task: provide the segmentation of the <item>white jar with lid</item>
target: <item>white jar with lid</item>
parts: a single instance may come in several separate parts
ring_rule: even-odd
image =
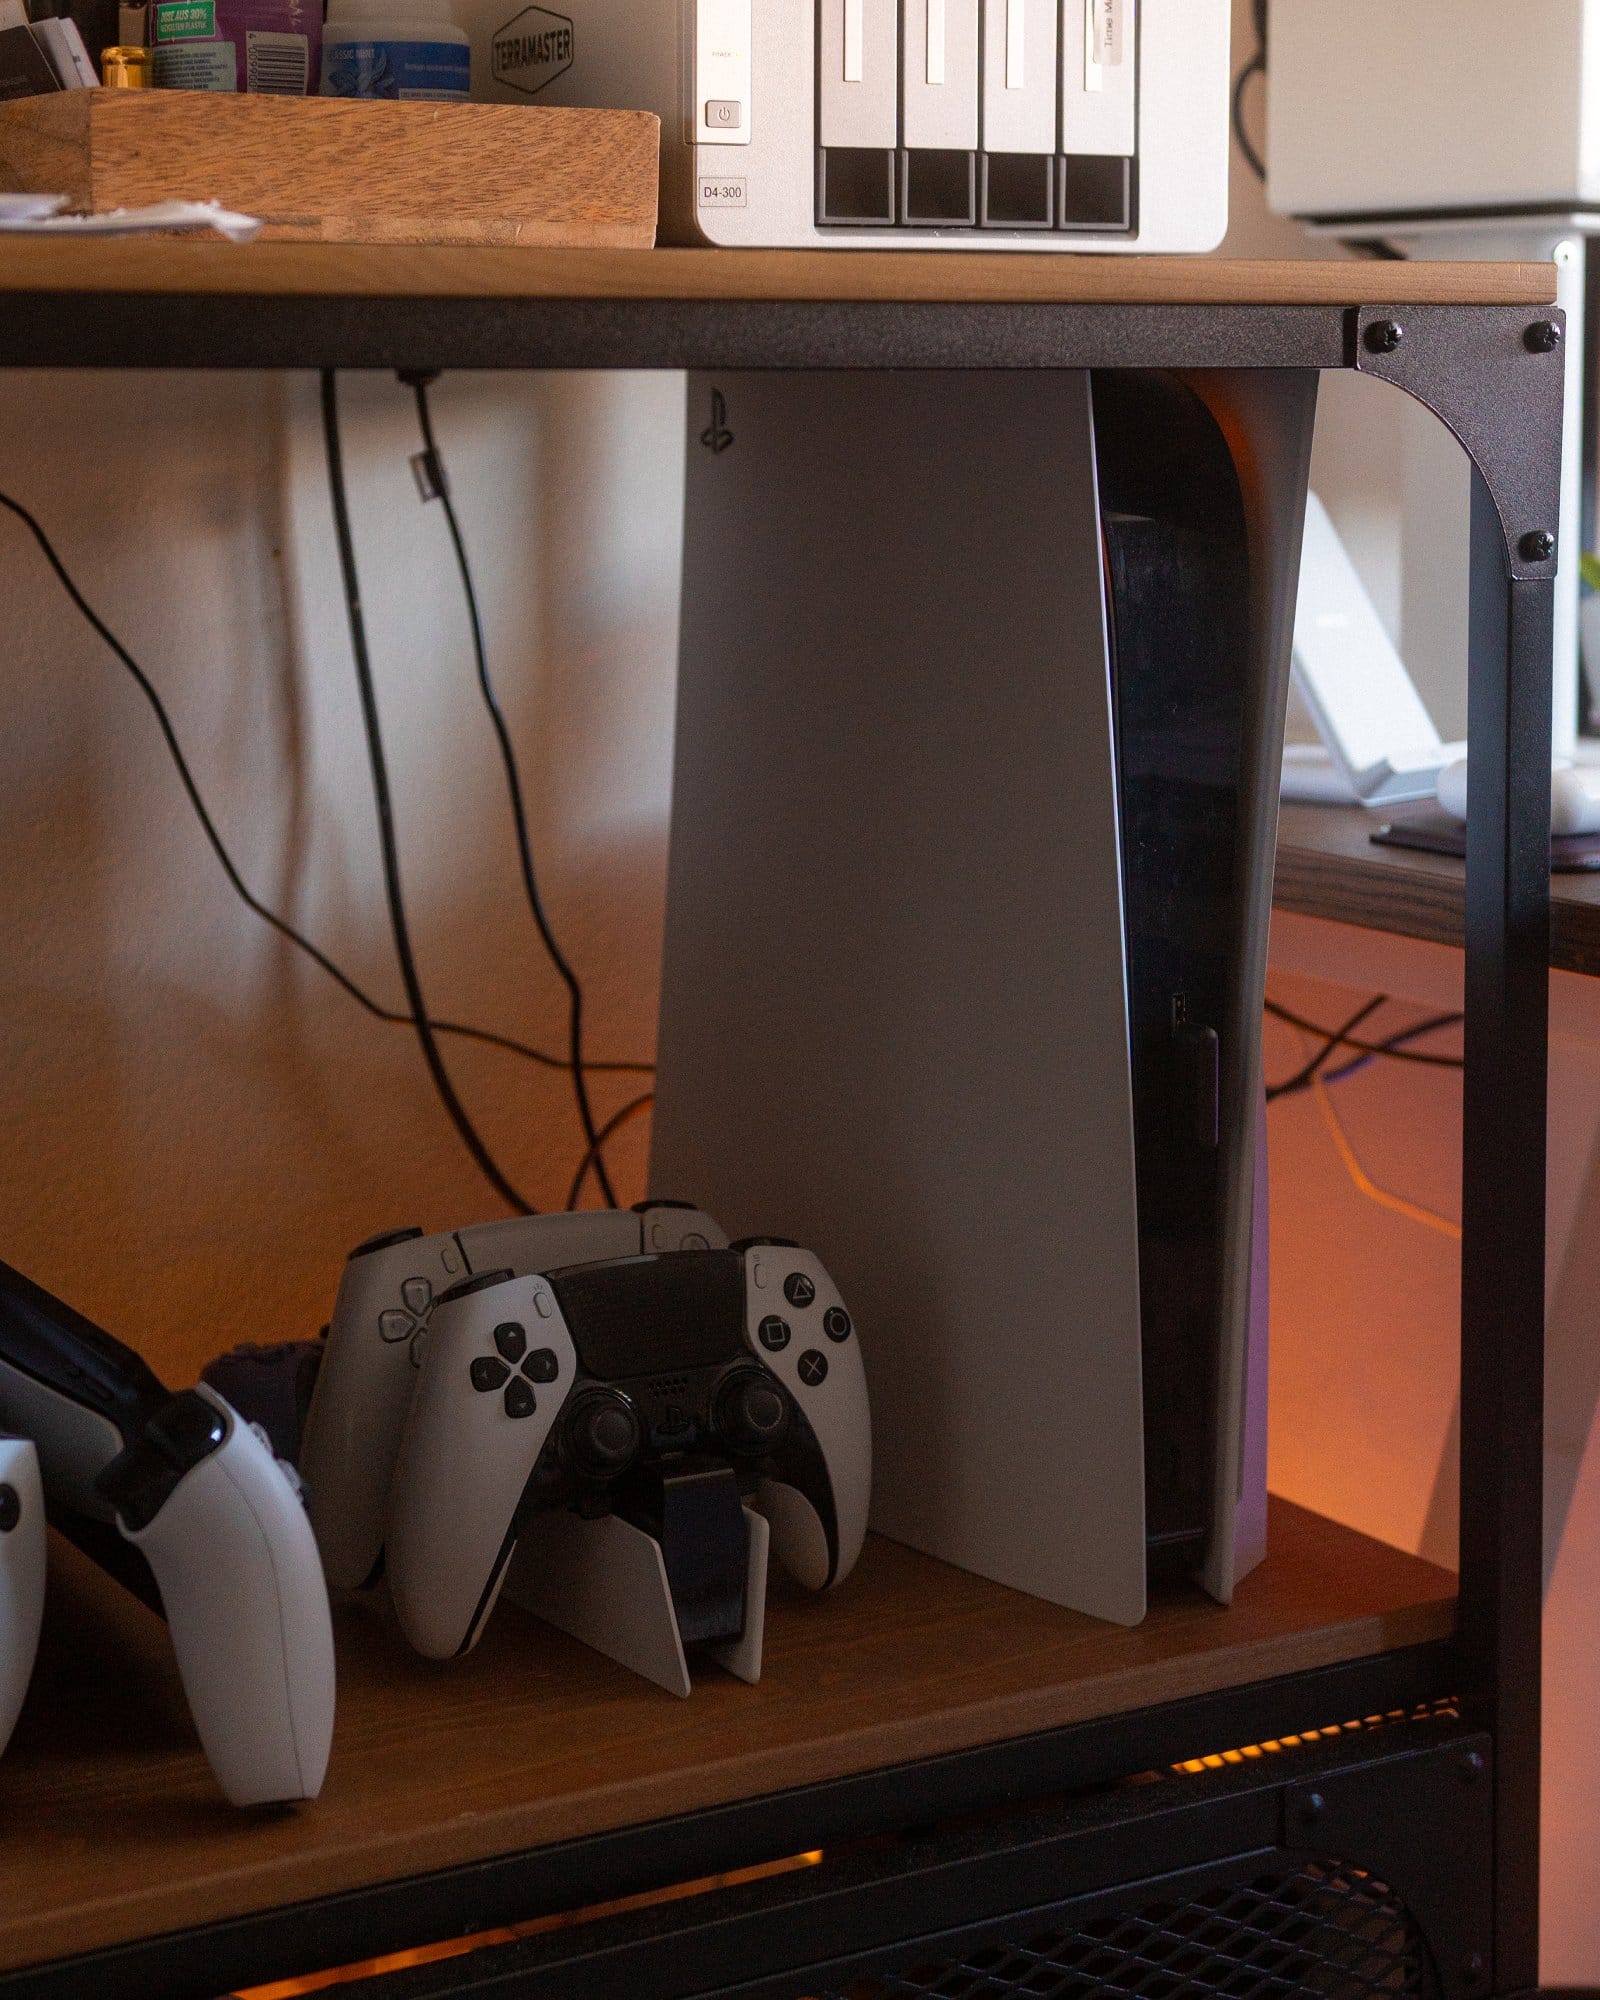
[[[470,84],[470,43],[468,34],[453,23],[450,0],[330,0],[322,41],[322,94],[331,96],[457,102],[467,101]]]

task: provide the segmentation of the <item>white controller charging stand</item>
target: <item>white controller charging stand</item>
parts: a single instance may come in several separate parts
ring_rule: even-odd
[[[46,1575],[46,1532],[44,1500],[35,1447],[27,1440],[0,1436],[0,1753],[5,1751],[29,1686],[41,1627]]]

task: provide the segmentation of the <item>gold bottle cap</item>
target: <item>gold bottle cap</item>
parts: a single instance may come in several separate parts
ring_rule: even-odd
[[[150,48],[129,46],[106,47],[102,55],[103,84],[110,88],[149,88],[154,86],[154,53]]]

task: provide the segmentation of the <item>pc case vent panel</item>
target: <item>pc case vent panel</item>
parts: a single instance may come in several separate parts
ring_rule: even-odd
[[[1115,1995],[1134,2000],[1305,2000],[1431,2000],[1436,1988],[1427,1951],[1411,1917],[1390,1887],[1359,1870],[1336,1863],[1307,1863],[1298,1869],[1216,1889],[1184,1901],[1150,1902],[1130,1911],[1105,1913],[1073,1927],[983,1944],[961,1959],[922,1963],[853,1981],[843,1989],[796,1991],[795,2000],[1096,2000]]]

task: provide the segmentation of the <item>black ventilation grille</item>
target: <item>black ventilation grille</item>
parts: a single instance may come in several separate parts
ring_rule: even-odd
[[[1101,1996],[1136,1996],[1138,2000],[1202,2000],[1202,1996],[1226,1996],[1226,2000],[1335,2000],[1428,2000],[1433,1991],[1425,1947],[1394,1891],[1367,1874],[1335,1864],[1311,1863],[1246,1884],[1225,1886],[1181,1902],[1158,1902],[1010,1942],[988,1942],[957,1961],[930,1962],[828,1991],[807,1989],[803,2000],[1101,2000]]]

